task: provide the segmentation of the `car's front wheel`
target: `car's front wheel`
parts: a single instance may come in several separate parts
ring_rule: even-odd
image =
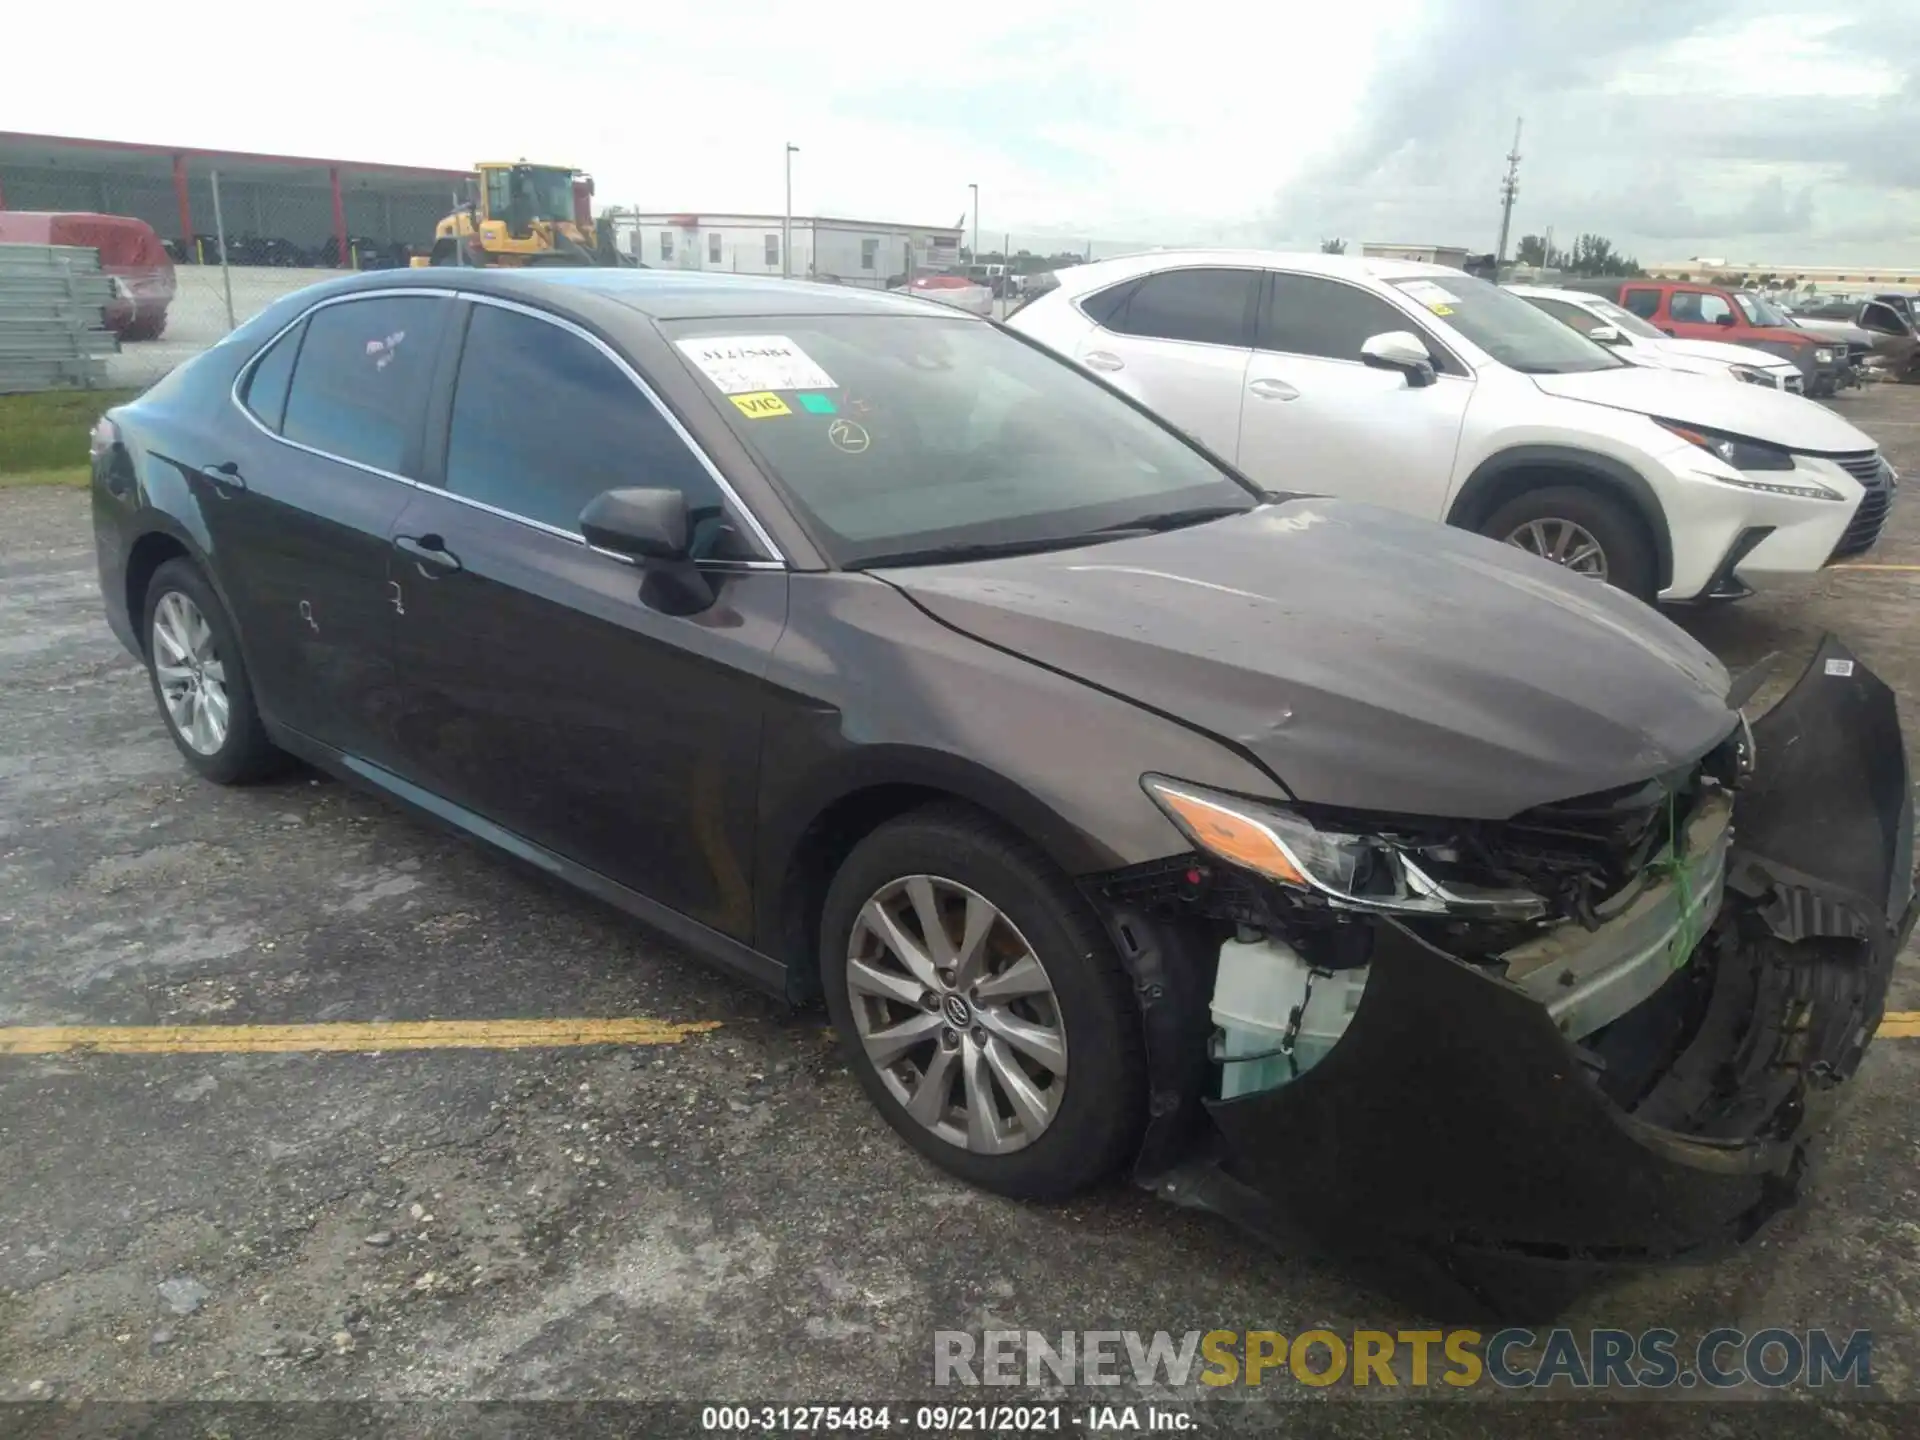
[[[915,1148],[946,1170],[995,1192],[1021,1198],[1052,1198],[1072,1193],[1112,1173],[1138,1143],[1144,1096],[1143,1042],[1128,979],[1109,938],[1070,883],[1034,848],[964,806],[935,806],[882,825],[853,849],[832,882],[823,912],[821,968],[827,1003],[851,1068],[890,1124]]]
[[[1496,508],[1481,527],[1482,533],[1532,553],[1585,577],[1609,583],[1644,600],[1653,601],[1658,586],[1654,550],[1641,521],[1626,504],[1612,497],[1580,486],[1559,485],[1524,491]]]
[[[148,587],[145,609],[145,646],[152,689],[173,741],[189,764],[204,777],[226,785],[261,778],[279,767],[285,758],[265,735],[231,621],[205,576],[188,560],[174,559],[158,567]]]

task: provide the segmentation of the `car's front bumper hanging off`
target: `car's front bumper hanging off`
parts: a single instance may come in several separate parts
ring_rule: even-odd
[[[1712,930],[1658,994],[1621,1018],[1609,1053],[1646,1064],[1627,1095],[1591,1046],[1570,1041],[1535,997],[1389,922],[1381,922],[1362,1003],[1328,1056],[1289,1084],[1207,1106],[1218,1137],[1219,1185],[1200,1185],[1199,1204],[1232,1194],[1263,1197],[1322,1240],[1355,1257],[1418,1258],[1485,1302],[1553,1290],[1515,1288],[1518,1275],[1583,1276],[1627,1262],[1685,1257],[1745,1239],[1794,1198],[1812,1147],[1881,1018],[1892,961],[1914,922],[1913,805],[1893,694],[1838,642],[1829,638],[1790,694],[1754,726],[1757,766],[1735,801],[1725,896]]]

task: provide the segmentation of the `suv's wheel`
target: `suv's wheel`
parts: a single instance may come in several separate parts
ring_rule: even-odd
[[[204,777],[226,785],[262,777],[278,767],[285,757],[265,737],[231,622],[207,580],[191,562],[176,558],[158,567],[148,587],[145,608],[145,645],[152,688],[171,737],[189,764]]]
[[[1497,507],[1481,526],[1481,533],[1531,552],[1586,577],[1609,583],[1646,601],[1654,600],[1657,584],[1655,555],[1641,519],[1624,503],[1605,494],[1579,486],[1551,486],[1525,491]]]
[[[827,1003],[853,1071],[890,1124],[918,1150],[946,1170],[998,1193],[1023,1198],[1061,1197],[1105,1177],[1129,1156],[1142,1124],[1144,1065],[1140,1023],[1126,974],[1109,939],[1074,888],[1036,850],[965,807],[936,805],[883,825],[854,848],[831,883],[823,912],[821,966]]]

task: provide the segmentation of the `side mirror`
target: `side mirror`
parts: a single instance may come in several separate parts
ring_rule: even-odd
[[[1617,326],[1602,324],[1586,332],[1587,338],[1596,343],[1611,346],[1618,346],[1626,343],[1624,334]]]
[[[1368,367],[1398,371],[1405,375],[1409,388],[1419,388],[1435,383],[1436,376],[1432,361],[1425,345],[1417,335],[1408,331],[1392,331],[1373,335],[1364,341],[1360,350],[1361,362]]]
[[[1735,315],[1729,312],[1717,316],[1714,323],[1720,327],[1731,328],[1737,324],[1737,319]]]
[[[590,545],[639,561],[679,562],[688,559],[690,523],[685,495],[677,489],[628,488],[605,491],[584,506],[579,518],[581,532]]]

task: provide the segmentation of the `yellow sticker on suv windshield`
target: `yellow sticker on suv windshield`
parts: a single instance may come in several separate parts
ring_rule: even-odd
[[[792,414],[790,407],[778,395],[768,391],[731,395],[731,402],[748,418],[767,418]]]

